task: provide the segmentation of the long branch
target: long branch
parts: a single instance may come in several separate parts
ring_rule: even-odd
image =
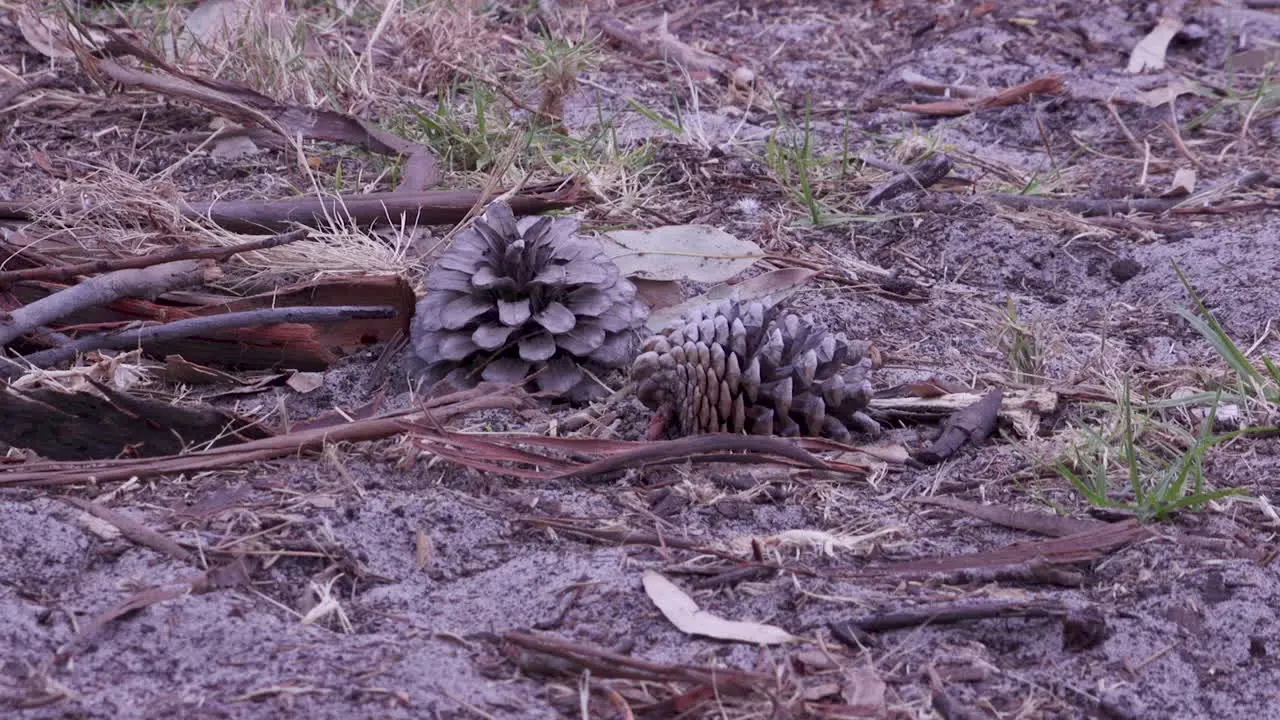
[[[353,223],[361,227],[400,223],[402,215],[407,225],[435,225],[454,224],[464,219],[473,207],[500,195],[503,191],[450,190],[444,191],[400,192],[356,194],[322,198],[306,197],[272,200],[221,200],[180,204],[183,216],[194,221],[206,220],[229,231],[248,234],[266,234],[281,232],[295,224],[320,227],[332,221]],[[595,196],[580,179],[573,177],[563,181],[523,190],[507,199],[516,215],[531,215],[593,202]],[[35,220],[41,213],[53,210],[68,213],[83,211],[83,207],[75,202],[17,201],[0,201],[0,219]]]

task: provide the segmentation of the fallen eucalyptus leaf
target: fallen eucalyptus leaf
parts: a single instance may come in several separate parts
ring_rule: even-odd
[[[700,295],[674,306],[653,310],[645,323],[651,331],[658,332],[672,325],[691,310],[719,300],[734,298],[740,301],[760,301],[767,307],[772,307],[791,295],[818,273],[814,270],[799,268],[787,268],[770,271],[738,283],[717,285]]]
[[[694,600],[668,579],[655,571],[646,571],[642,580],[646,593],[667,619],[684,633],[721,639],[760,644],[777,644],[803,640],[775,626],[758,623],[727,620],[700,609]]]
[[[1149,70],[1159,71],[1164,69],[1166,62],[1165,56],[1171,40],[1183,26],[1182,22],[1175,18],[1163,17],[1153,29],[1136,44],[1132,50],[1126,72],[1133,74],[1140,73]]]
[[[1183,94],[1198,93],[1197,88],[1184,78],[1178,77],[1167,85],[1157,87],[1150,90],[1134,93],[1133,100],[1149,107],[1156,107],[1171,102]]]
[[[604,233],[600,239],[605,252],[626,276],[652,280],[681,280],[704,283],[717,283],[732,279],[764,257],[763,251],[753,242],[741,240],[720,229],[705,225],[676,225],[643,230],[621,230]]]

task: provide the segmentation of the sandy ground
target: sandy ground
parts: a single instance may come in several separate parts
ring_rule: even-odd
[[[130,483],[107,501],[119,511],[180,541],[208,548],[239,537],[238,550],[189,565],[101,530],[60,496],[98,497],[104,488],[0,491],[0,699],[19,717],[453,718],[624,717],[605,689],[646,717],[675,717],[689,683],[611,680],[596,672],[588,710],[580,706],[581,668],[534,661],[500,640],[503,632],[529,630],[655,662],[709,665],[764,673],[775,679],[747,697],[706,697],[686,711],[696,717],[1255,718],[1280,709],[1280,587],[1269,553],[1277,522],[1250,499],[1274,494],[1280,445],[1271,437],[1246,437],[1213,450],[1205,468],[1213,488],[1240,487],[1247,494],[1153,525],[1153,536],[1071,568],[1066,584],[983,577],[841,579],[838,572],[911,559],[949,557],[1044,539],[913,500],[928,494],[1088,518],[1091,510],[1061,477],[1035,462],[1061,453],[1073,425],[1109,417],[1095,403],[1066,399],[1029,438],[1003,435],[933,469],[895,468],[884,477],[817,481],[775,470],[680,466],[540,484],[482,475],[423,457],[406,462],[403,445],[390,441],[343,448],[339,455],[254,465],[240,470]],[[1151,398],[1210,385],[1224,364],[1176,310],[1190,305],[1174,262],[1241,348],[1280,357],[1280,220],[1274,211],[1171,215],[1099,226],[1060,210],[1017,211],[980,198],[1034,182],[1069,198],[1155,197],[1169,188],[1176,169],[1196,168],[1198,190],[1275,166],[1277,115],[1266,69],[1241,70],[1229,86],[1228,57],[1280,43],[1280,13],[1188,2],[1164,72],[1125,73],[1130,50],[1159,19],[1157,3],[958,3],[716,2],[682,20],[679,38],[755,69],[787,114],[732,104],[722,82],[708,81],[685,138],[663,131],[625,101],[633,96],[656,108],[690,98],[687,85],[611,46],[566,103],[571,134],[609,116],[622,136],[655,142],[658,190],[645,201],[657,218],[716,224],[777,254],[813,259],[852,282],[815,281],[788,301],[832,328],[873,342],[885,358],[876,387],[929,379],[1018,389],[997,338],[1007,301],[1039,335],[1045,388],[1102,387],[1126,377]],[[910,161],[913,146],[944,149],[957,160],[955,192],[911,193],[874,210],[877,219],[812,227],[794,191],[766,162],[771,139],[793,131],[807,104],[813,141],[823,151]],[[705,547],[802,528],[854,536],[894,527],[893,533],[826,555],[811,547],[783,551],[778,558],[817,573],[767,572],[741,582],[693,591],[696,570],[723,561],[681,548],[599,542],[540,527],[536,515],[659,534]],[[868,613],[981,599],[1051,602],[1093,618],[1102,635],[1081,642],[1061,617],[1003,617],[875,632],[861,648],[841,643],[828,624]],[[60,126],[58,106],[35,105],[7,129],[0,152],[9,198],[36,196],[56,183],[31,157],[39,151],[61,168],[92,128]],[[640,587],[645,569],[666,571],[713,614],[774,624],[806,639],[803,644],[765,647],[686,636],[663,617]],[[926,100],[901,81],[908,70],[938,81],[997,90],[1056,73],[1070,92],[953,119],[903,113],[898,106]],[[359,355],[327,373],[323,388],[304,396],[276,387],[252,403],[287,403],[296,418],[363,403],[381,389],[404,403],[407,375],[397,371],[383,389],[363,382],[374,361]],[[289,175],[284,158],[222,162],[196,154],[171,179],[185,197],[279,195],[264,167]],[[177,584],[238,553],[251,565],[248,585],[172,598],[107,624],[86,646],[63,652],[84,626],[142,589]],[[207,126],[207,113],[138,96],[116,96],[96,112],[100,123],[145,115],[155,124],[140,138]],[[1103,101],[1166,86],[1179,77],[1197,78],[1204,92],[1158,107],[1118,102],[1114,119]],[[871,181],[826,178],[824,204],[851,215]],[[637,402],[623,401],[612,434],[635,439],[646,419]],[[0,29],[10,71],[38,58],[8,26]],[[528,419],[499,413],[470,423],[477,430],[525,429]],[[118,163],[134,173],[166,167],[161,148]],[[929,426],[904,425],[889,436],[913,449],[928,441]],[[678,4],[649,3],[617,14],[638,23]],[[342,608],[309,625],[298,621],[328,595]],[[884,683],[881,703],[857,704],[877,683]],[[1186,156],[1164,127],[1177,119]]]

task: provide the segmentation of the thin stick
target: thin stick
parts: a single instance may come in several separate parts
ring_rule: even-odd
[[[46,367],[73,359],[77,354],[94,350],[132,348],[222,330],[286,323],[321,323],[360,319],[382,319],[394,317],[396,310],[389,306],[330,306],[326,307],[293,307],[271,308],[191,318],[160,325],[130,330],[114,334],[103,333],[80,338],[65,346],[37,352],[24,357],[22,361],[34,367]],[[18,368],[0,368],[0,377],[17,374]]]
[[[872,613],[845,621],[855,627],[868,632],[878,632],[928,624],[932,625],[956,623],[961,621],[1002,617],[1063,617],[1069,609],[1063,604],[1051,601],[994,600],[990,601],[965,601],[932,605],[882,613]]]
[[[1172,141],[1179,152],[1197,168],[1203,168],[1203,164],[1184,142],[1180,132],[1175,105],[1176,99],[1169,101],[1170,115],[1170,120],[1167,122],[1162,122]]]
[[[206,247],[177,250],[127,258],[98,260],[71,265],[61,265],[0,272],[0,288],[15,282],[33,280],[58,281],[73,279],[80,276],[93,275],[125,269],[142,268],[179,260],[210,259],[221,261],[240,253],[267,249],[305,239],[310,235],[307,229],[300,229],[288,233],[227,247]]]
[[[146,268],[120,270],[96,277],[43,298],[13,311],[6,317],[0,315],[0,348],[29,332],[80,310],[107,304],[122,297],[135,297],[160,294],[179,288],[208,283],[221,276],[221,270],[211,260],[183,260]]]
[[[124,537],[135,543],[148,547],[158,552],[166,554],[184,563],[193,563],[194,557],[171,538],[114,509],[80,498],[67,496],[63,500],[85,512],[109,523],[118,529]]]
[[[1124,122],[1111,102],[1106,102],[1104,105],[1113,119],[1120,128],[1127,141],[1140,156],[1149,155],[1144,150],[1144,146],[1137,139]]]

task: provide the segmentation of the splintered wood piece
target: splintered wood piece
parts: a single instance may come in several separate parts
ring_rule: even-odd
[[[527,408],[530,401],[522,392],[483,384],[473,389],[426,401],[422,410],[408,410],[334,426],[314,428],[181,454],[175,454],[152,458],[129,458],[94,461],[62,461],[30,463],[12,467],[0,466],[0,487],[52,487],[97,482],[121,481],[136,477],[150,477],[238,466],[258,461],[297,455],[302,452],[320,449],[326,444],[347,441],[356,442],[380,439],[406,432],[412,420],[425,414],[433,425],[438,425],[455,416],[483,409],[503,408],[513,410]]]
[[[1001,389],[995,388],[986,393],[979,401],[953,414],[944,425],[941,434],[930,446],[916,455],[918,461],[927,465],[937,464],[952,456],[966,445],[979,443],[991,434],[996,428],[1003,395]]]

